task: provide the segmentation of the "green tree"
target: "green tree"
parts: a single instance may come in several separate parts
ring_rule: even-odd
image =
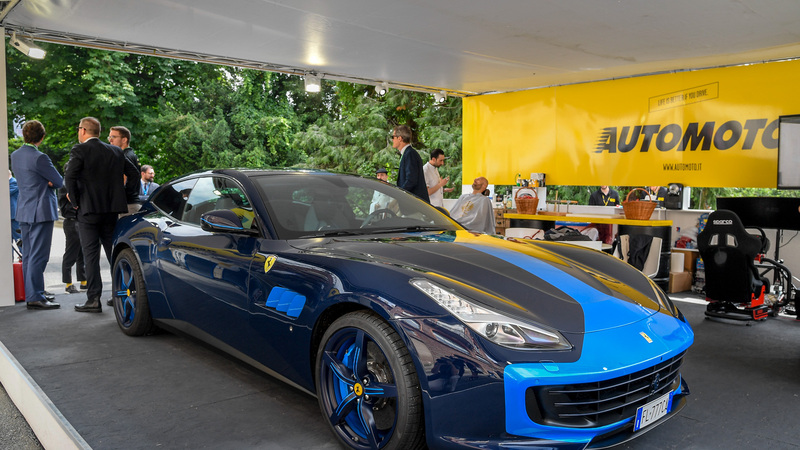
[[[194,170],[224,167],[281,167],[294,165],[303,161],[307,155],[292,148],[291,143],[301,124],[285,91],[285,78],[276,86],[284,95],[277,94],[272,83],[274,74],[260,71],[198,64],[195,68],[194,87],[188,101],[159,101],[157,114],[148,118],[148,126],[155,131],[150,141],[157,151],[154,155],[155,165],[167,179]]]
[[[144,155],[143,161],[148,164],[157,151],[147,143],[152,133],[146,125],[150,116],[157,113],[159,102],[178,103],[190,101],[197,74],[191,69],[202,65],[196,63],[115,52],[42,43],[48,54],[46,60],[34,60],[14,51],[11,46],[6,46],[10,138],[14,138],[14,125],[33,119],[42,121],[48,132],[41,149],[49,154],[58,167],[67,160],[71,147],[78,143],[76,128],[81,117],[92,116],[98,118],[104,126],[102,138],[110,126],[123,125],[132,130],[131,146]]]
[[[434,105],[432,97],[428,94],[391,89],[383,97],[376,94],[373,87],[349,83],[338,82],[335,91],[339,106],[338,115],[332,111],[322,116],[305,130],[298,133],[295,138],[295,146],[309,155],[304,166],[372,176],[377,167],[387,168],[396,176],[400,158],[396,150],[392,148],[389,136],[394,126],[404,124],[410,126],[414,134],[413,144],[421,153],[422,159],[427,160],[430,149],[442,148],[450,159],[440,171],[443,176],[451,176],[451,185],[459,185],[461,178],[461,99],[453,98],[443,105]]]

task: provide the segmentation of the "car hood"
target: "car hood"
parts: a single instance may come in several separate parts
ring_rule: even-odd
[[[551,326],[563,332],[586,333],[622,326],[639,321],[659,312],[668,313],[659,300],[659,289],[647,278],[631,266],[607,254],[567,244],[513,239],[461,231],[449,232],[299,240],[291,241],[291,245],[305,252],[318,253],[353,261],[388,265],[409,272],[409,278],[426,277],[500,312]]]

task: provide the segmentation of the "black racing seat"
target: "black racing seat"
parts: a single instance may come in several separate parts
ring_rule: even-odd
[[[717,210],[710,214],[705,228],[698,236],[698,248],[705,267],[705,283],[706,299],[710,302],[706,311],[706,316],[719,317],[741,320],[758,320],[765,319],[769,311],[768,306],[764,304],[764,293],[769,290],[769,280],[760,276],[754,261],[767,250],[769,243],[762,230],[760,236],[749,233],[745,228],[736,214],[728,210]]]

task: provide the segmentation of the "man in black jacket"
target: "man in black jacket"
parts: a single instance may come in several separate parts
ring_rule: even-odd
[[[62,281],[66,286],[65,288],[67,293],[71,294],[80,292],[72,282],[72,266],[76,266],[76,275],[82,289],[87,289],[83,255],[77,227],[77,212],[72,206],[67,197],[67,191],[66,186],[62,186],[58,192],[58,204],[63,220],[62,228],[65,236],[65,248],[62,260]],[[67,170],[66,164],[63,171]]]
[[[111,144],[121,148],[126,159],[133,163],[137,170],[137,174],[141,169],[141,164],[133,148],[129,146],[131,139],[131,133],[129,129],[123,126],[112,126],[109,131],[108,142]],[[127,212],[125,215],[135,213],[140,207],[140,203],[128,203]]]
[[[412,137],[411,130],[407,125],[402,125],[394,128],[392,136],[392,146],[400,152],[401,156],[400,164],[397,182],[397,186],[410,192],[416,195],[423,200],[430,203],[427,187],[425,180],[422,160],[418,152],[410,145]]]
[[[127,204],[137,202],[139,175],[134,164],[124,157],[123,151],[119,147],[102,142],[99,138],[101,127],[99,120],[92,117],[84,117],[80,122],[78,129],[78,139],[80,143],[72,148],[65,176],[65,182],[72,207],[76,210],[79,232],[86,270],[87,282],[87,300],[85,304],[74,306],[77,312],[102,312],[100,300],[102,292],[102,280],[99,261],[101,243],[110,264],[114,229],[119,213],[127,213]]]

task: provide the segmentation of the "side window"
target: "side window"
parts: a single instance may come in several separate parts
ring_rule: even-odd
[[[199,179],[190,194],[185,206],[183,220],[199,226],[202,214],[214,210],[230,210],[237,214],[245,228],[257,228],[253,209],[242,188],[233,180],[222,177],[205,177]]]
[[[151,201],[158,209],[177,220],[182,220],[187,199],[191,192],[197,180],[195,179],[188,180],[163,187]]]
[[[197,182],[189,195],[184,208],[183,221],[200,226],[200,218],[203,213],[213,210],[218,197],[214,192],[213,177],[205,177],[197,179]]]
[[[258,225],[252,205],[241,186],[232,179],[224,178],[214,178],[216,190],[220,195],[213,209],[225,209],[233,211],[240,219],[244,228],[258,229]]]

